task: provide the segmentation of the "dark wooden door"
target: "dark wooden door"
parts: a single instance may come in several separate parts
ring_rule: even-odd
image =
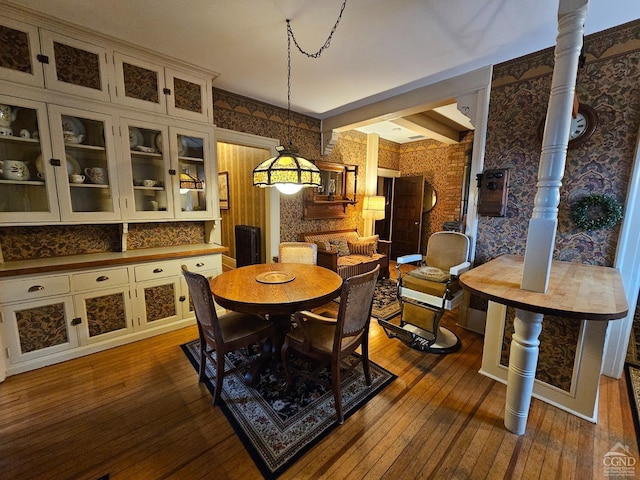
[[[392,240],[391,256],[394,261],[399,256],[415,253],[420,253],[422,209],[424,181],[423,176],[415,176],[413,177],[400,177],[395,179],[393,207]]]

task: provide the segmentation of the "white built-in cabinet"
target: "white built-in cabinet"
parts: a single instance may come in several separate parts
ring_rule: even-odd
[[[219,214],[211,81],[218,74],[97,34],[92,34],[31,13],[18,6],[5,5],[0,16],[0,226],[120,223],[124,251],[129,222],[205,221],[206,242],[213,242]],[[0,382],[6,376],[105,349],[194,323],[194,313],[180,268],[184,264],[211,279],[221,272],[221,246],[159,247],[152,261],[145,254],[112,252],[66,257],[1,263],[4,256],[0,247]],[[193,257],[195,249],[207,254]]]
[[[14,18],[0,16],[0,45],[11,45],[8,49],[0,49],[0,108],[9,109],[11,120],[10,126],[0,124],[0,160],[11,160],[8,165],[0,165],[0,225],[66,223],[211,219],[218,217],[216,161],[214,145],[211,83],[215,73],[202,71],[159,57],[79,32],[56,31],[53,24],[37,26],[24,19],[25,15],[16,13]]]
[[[182,265],[209,278],[217,276],[221,269],[220,255],[214,254],[163,261],[148,261],[113,267],[70,270],[48,275],[29,275],[0,281],[0,324],[8,364],[0,376],[15,374],[163,332],[193,323],[195,316],[181,269]]]

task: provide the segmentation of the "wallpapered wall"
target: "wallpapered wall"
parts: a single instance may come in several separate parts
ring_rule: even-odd
[[[569,218],[570,205],[584,195],[591,193],[609,194],[624,205],[640,123],[640,20],[585,38],[586,65],[578,73],[576,89],[580,102],[592,106],[598,113],[599,125],[592,138],[567,154],[565,174],[562,182],[554,258],[565,261],[607,266],[613,265],[620,224],[608,230],[584,231],[576,227]],[[475,264],[483,263],[502,254],[524,255],[529,220],[533,210],[541,143],[537,136],[537,127],[546,114],[554,62],[553,48],[495,66],[491,94],[486,144],[485,168],[510,168],[510,184],[506,217],[479,217]],[[545,316],[540,341],[540,351],[536,378],[566,391],[570,390],[580,322],[572,319]],[[508,350],[513,329],[513,311],[506,321],[502,354],[503,364],[508,356]],[[473,297],[472,306],[484,309],[484,303]]]
[[[611,195],[624,205],[640,122],[640,20],[626,25],[585,38],[586,66],[579,71],[576,88],[580,102],[591,105],[598,113],[599,125],[592,138],[576,149],[568,151],[564,178],[560,193],[558,228],[554,258],[574,262],[608,266],[613,264],[620,224],[611,229],[587,232],[577,228],[569,219],[569,206],[585,194],[598,193]],[[541,143],[536,132],[546,113],[554,61],[551,49],[495,66],[490,102],[485,155],[485,168],[510,168],[510,184],[506,217],[480,217],[476,249],[476,263],[483,263],[502,254],[524,254],[529,219],[533,210]]]

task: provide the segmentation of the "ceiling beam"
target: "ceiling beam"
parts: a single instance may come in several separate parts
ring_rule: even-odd
[[[415,114],[391,120],[391,122],[409,129],[417,133],[446,144],[455,144],[459,143],[460,132],[424,114]]]

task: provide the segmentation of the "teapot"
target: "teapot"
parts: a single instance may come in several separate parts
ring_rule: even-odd
[[[64,131],[63,134],[64,142],[66,143],[77,144],[81,143],[84,139],[84,135],[83,134],[73,135],[73,131]]]
[[[31,179],[31,174],[27,165],[27,162],[15,160],[0,160],[0,175],[4,178],[10,180],[24,181]]]
[[[0,104],[0,128],[7,129],[10,127],[12,122],[15,121],[17,113],[17,109],[13,109],[11,106],[7,105]]]

